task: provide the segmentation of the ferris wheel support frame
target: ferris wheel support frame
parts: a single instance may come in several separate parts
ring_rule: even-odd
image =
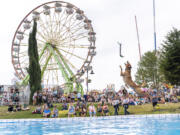
[[[48,48],[49,51],[51,52],[49,56],[46,60],[45,66],[44,64],[41,74],[41,78],[43,76],[44,72],[47,67],[49,61],[52,56],[53,55],[58,64],[59,67],[62,73],[64,80],[65,78],[67,88],[69,88],[65,91],[67,92],[68,92],[68,93],[73,91],[73,81],[75,81],[74,79],[72,80],[69,79],[74,76],[73,72],[72,72],[67,64],[64,59],[62,55],[58,50],[54,48],[53,50],[52,46],[48,43],[46,43],[39,57],[39,60],[41,60],[41,58],[45,50]],[[80,83],[76,83],[76,87],[77,91],[83,93],[83,89],[81,84]],[[28,74],[22,82],[22,85],[28,85],[29,77],[29,76]],[[64,65],[70,74],[71,76],[70,78],[64,67]],[[58,52],[57,53],[56,55],[54,51]],[[60,60],[61,60],[63,63],[60,62]],[[60,59],[59,61],[59,57]]]
[[[65,79],[66,82],[69,82],[70,80],[68,76],[68,74],[65,69],[63,65],[60,61],[58,56],[56,55],[58,54],[55,54],[54,50],[50,44],[48,43],[46,43],[47,46],[49,51],[52,53],[61,71],[64,79]]]
[[[67,89],[64,91],[68,93],[73,91],[73,82],[75,81],[73,77],[72,81],[70,78],[74,76],[73,72],[72,72],[67,64],[64,59],[60,52],[55,48],[53,50],[53,47],[48,43],[46,44],[49,50],[53,55],[55,59],[58,64],[59,67],[62,73],[64,80],[65,78]],[[76,87],[77,91],[83,93],[82,85],[80,83],[76,83]],[[69,72],[71,76],[68,75],[68,71]],[[55,50],[57,53],[57,54],[54,52]],[[67,72],[66,70],[67,68]],[[77,87],[78,86],[80,87]]]
[[[63,56],[59,50],[55,48],[55,50],[59,56],[60,56],[61,60],[70,74],[73,82],[74,81],[75,81],[73,72],[72,71],[69,67],[67,63],[66,63],[64,58],[63,57]],[[80,83],[76,83],[76,88],[79,93],[80,91],[82,95],[83,93],[83,89],[81,84]]]
[[[52,53],[50,53],[49,57],[47,59],[45,64],[42,69],[41,74],[41,79],[43,77],[45,69],[46,69],[49,61],[52,56]]]
[[[72,71],[67,64],[64,59],[62,55],[58,49],[56,47],[55,50],[60,57],[61,60],[67,69],[71,76],[71,77],[74,76],[73,72]]]

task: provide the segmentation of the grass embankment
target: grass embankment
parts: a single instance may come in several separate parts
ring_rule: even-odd
[[[151,104],[140,105],[136,106],[129,106],[128,112],[129,110],[130,114],[159,114],[176,113],[180,113],[180,103],[167,103],[165,104],[159,104],[159,109],[157,109],[153,110],[153,108]],[[0,119],[14,119],[35,118],[42,118],[42,115],[40,114],[32,114],[32,112],[35,108],[34,106],[30,106],[30,110],[26,111],[22,111],[18,112],[7,113],[7,106],[3,106],[1,107],[0,108]],[[111,115],[115,114],[114,113],[114,109],[113,106],[109,106],[110,114]],[[123,115],[123,107],[121,106],[119,110],[119,115]],[[63,114],[58,117],[67,117],[67,114]],[[57,105],[59,110],[61,109],[61,104],[55,104]],[[97,116],[100,116],[99,112],[98,114],[97,112]],[[97,107],[97,104],[94,105]]]

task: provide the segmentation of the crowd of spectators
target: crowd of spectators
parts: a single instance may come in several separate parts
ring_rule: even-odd
[[[97,91],[91,92],[86,95],[80,95],[82,94],[78,92],[74,92],[69,94],[64,94],[61,92],[56,91],[58,90],[51,90],[45,89],[41,92],[36,92],[33,97],[33,103],[34,105],[38,103],[47,103],[49,107],[50,105],[51,107],[52,103],[61,103],[65,102],[68,103],[72,102],[72,103],[77,101],[84,100],[87,102],[102,102],[102,104],[107,103],[112,105],[113,100],[120,101],[118,102],[123,102],[123,100],[128,100],[128,103],[131,105],[139,105],[147,103],[152,102],[152,99],[156,97],[157,98],[159,103],[171,102],[175,103],[178,102],[178,98],[176,97],[180,94],[180,90],[178,89],[173,89],[172,93],[171,91],[170,93],[170,89],[157,90],[153,89],[148,89],[147,93],[148,91],[149,96],[147,96],[141,97],[136,94],[132,92],[128,92],[124,87],[123,89],[118,91],[119,92],[112,91],[108,91],[101,93],[100,93]]]
[[[0,100],[0,106],[8,106],[8,112],[12,112],[21,111],[28,110],[30,109],[26,106],[28,105],[23,104],[20,100],[21,96],[20,95],[20,90],[17,88],[11,87],[10,86],[8,91],[2,91],[2,87],[1,85]]]
[[[152,103],[153,108],[154,107],[158,104],[164,104],[168,102],[175,103],[179,102],[178,101],[178,97],[177,97],[180,93],[180,89],[176,88],[172,90],[165,88],[161,90],[149,89],[145,90],[147,91],[149,96],[140,97],[131,91],[128,91],[124,88],[118,91],[119,92],[111,91],[104,91],[101,93],[97,91],[93,91],[88,93],[89,94],[80,95],[82,94],[78,92],[74,92],[67,94],[65,94],[61,91],[59,91],[54,88],[52,89],[43,89],[42,92],[38,92],[34,93],[33,100],[33,105],[37,106],[35,110],[31,113],[37,114],[41,114],[45,117],[58,117],[60,111],[66,110],[68,113],[69,118],[72,115],[85,116],[89,115],[90,116],[96,116],[97,112],[101,115],[105,115],[103,116],[109,115],[109,106],[113,106],[114,108],[114,115],[118,115],[119,107],[123,106],[125,115],[130,113],[128,111],[129,105],[140,105],[148,103]],[[12,88],[9,93],[4,93],[3,98],[1,98],[5,103],[5,105],[8,105],[8,111],[10,112],[15,111],[19,111],[29,109],[22,107],[22,106],[19,101],[19,91],[18,89],[14,89]],[[58,107],[53,105],[58,103],[62,104],[60,109],[56,108]],[[51,110],[48,108],[53,108],[53,111],[49,111]]]
[[[118,115],[119,107],[123,106],[125,115],[129,114],[128,109],[130,104],[131,105],[142,105],[148,103],[152,103],[153,108],[154,107],[158,104],[164,104],[168,102],[174,103],[178,103],[178,99],[179,89],[173,89],[172,93],[170,90],[165,88],[161,90],[149,89],[147,90],[149,96],[140,97],[134,93],[130,92],[128,92],[124,87],[123,89],[118,91],[118,92],[111,91],[102,93],[96,92],[98,91],[91,92],[87,95],[81,95],[81,93],[74,92],[69,94],[64,94],[54,90],[55,91],[48,91],[48,88],[43,91],[39,93],[35,93],[33,97],[33,104],[36,105],[40,103],[41,104],[45,104],[46,107],[42,107],[45,108],[52,108],[54,103],[58,103],[62,104],[62,106],[61,110],[68,110],[68,114],[69,118],[72,115],[85,116],[89,115],[90,116],[95,116],[97,111],[100,115],[105,115],[103,116],[109,115],[109,109],[108,107],[109,105],[114,107],[114,115]],[[94,106],[94,103],[98,104],[96,105],[98,106]],[[41,110],[41,114],[45,113]],[[42,115],[46,117],[48,115]],[[59,116],[57,115],[53,115],[53,117],[55,116]]]
[[[9,103],[13,103],[11,104],[15,105],[19,104],[20,100],[19,91],[17,88],[11,88],[10,91],[5,91],[2,93],[1,94],[0,101],[0,105],[9,105]]]

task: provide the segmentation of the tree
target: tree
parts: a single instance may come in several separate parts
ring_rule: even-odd
[[[41,86],[41,71],[39,62],[39,58],[37,44],[36,38],[37,24],[35,20],[34,22],[33,29],[29,36],[28,49],[29,61],[29,65],[28,72],[30,77],[29,79],[29,83],[31,92],[30,97],[30,103],[32,103],[32,98],[35,92],[40,91],[41,91],[42,87]]]
[[[170,31],[165,38],[166,38],[165,41],[163,41],[160,58],[160,70],[163,74],[167,82],[172,84],[173,85],[180,85],[180,31],[175,28],[172,28],[174,29]]]
[[[158,71],[159,71],[158,65],[158,61],[155,51],[149,51],[145,53],[142,57],[138,64],[138,68],[135,76],[136,82],[138,84],[143,84],[145,81],[146,87],[148,87],[159,88],[159,85],[161,76]]]

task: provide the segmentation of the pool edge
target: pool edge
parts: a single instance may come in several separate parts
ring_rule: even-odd
[[[0,119],[0,123],[18,122],[44,122],[57,121],[74,120],[78,121],[76,120],[89,120],[104,119],[119,119],[134,118],[146,118],[155,117],[159,118],[174,117],[174,116],[177,117],[177,115],[180,119],[180,114],[142,114],[142,115],[141,114],[137,115],[125,115],[109,116],[105,116],[89,117],[78,117],[62,118],[40,118],[34,119],[36,118],[30,119],[26,118],[28,119]]]

